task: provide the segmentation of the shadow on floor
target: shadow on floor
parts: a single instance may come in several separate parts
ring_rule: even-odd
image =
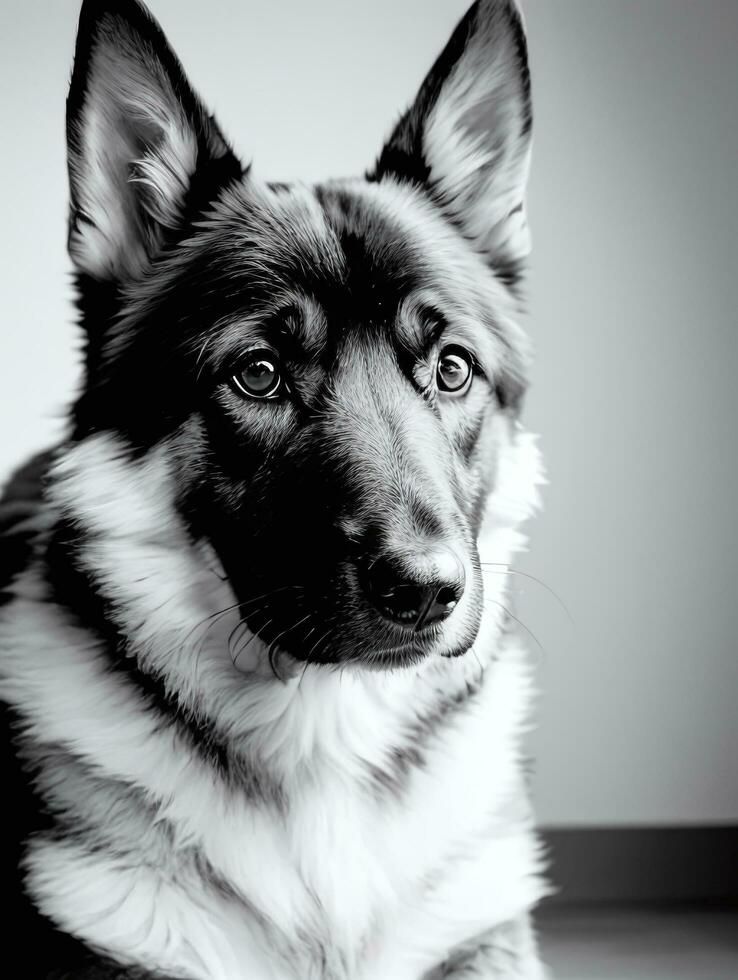
[[[738,980],[738,910],[716,909],[597,907],[565,908],[542,909],[537,918],[543,957],[556,980]]]

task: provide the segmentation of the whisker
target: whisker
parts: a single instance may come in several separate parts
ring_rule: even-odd
[[[561,597],[549,586],[545,582],[531,574],[514,569],[506,563],[480,562],[483,572],[490,574],[505,574],[514,575],[528,579],[536,583],[549,592],[563,610],[572,625],[575,625],[573,617],[568,607]]]
[[[270,598],[278,593],[288,590],[296,590],[305,591],[305,587],[301,585],[295,585],[293,584],[279,587],[268,591],[262,594],[248,598],[239,603],[242,607],[250,605],[260,600]]]
[[[235,666],[238,658],[244,650],[239,651],[234,657],[233,648],[237,641],[236,636],[240,631],[249,629],[246,615],[242,616],[230,632],[227,641],[227,646],[231,659]],[[252,597],[236,604],[242,609],[252,605],[258,601],[267,599],[280,592],[293,589],[304,591],[304,587],[299,585],[289,585],[276,588],[260,595]],[[262,629],[270,623],[266,623],[261,626]],[[258,630],[252,635],[257,636],[259,631]]]
[[[268,660],[274,676],[281,681],[285,682],[276,669],[274,663],[278,642],[287,634],[296,629],[305,622],[310,619],[310,612],[291,626],[281,632],[269,645]]]
[[[182,645],[186,644],[192,634],[201,627],[207,623],[212,624],[214,621],[230,612],[234,609],[238,608],[239,605],[238,601],[228,606],[205,617],[196,624],[186,635],[182,641]]]
[[[253,632],[252,634],[238,651],[235,657],[232,661],[234,668],[238,669],[237,666],[237,662],[247,648],[259,635],[257,632]],[[270,625],[274,620],[268,620],[262,627],[263,630]]]
[[[308,655],[308,660],[315,653],[318,647],[329,635],[332,631],[332,627],[328,627],[330,628],[323,634],[321,636],[314,646],[311,649]]]
[[[487,596],[484,601],[493,603],[503,609],[507,616],[520,626],[532,639],[534,641],[544,657],[545,658],[547,654],[545,649],[537,637],[529,627],[518,618],[502,603]]]
[[[214,626],[216,621],[235,609],[247,607],[260,600],[268,598],[277,593],[291,589],[301,589],[305,587],[298,585],[290,585],[277,588],[258,596],[251,597],[242,601],[237,601],[226,607],[204,617],[190,629],[180,643],[181,646],[185,646],[196,631],[208,624],[205,633],[198,642],[203,646],[208,632]],[[229,650],[234,633],[244,622],[243,617],[229,635],[228,642]],[[169,599],[163,605],[175,598],[179,595],[177,593]]]
[[[309,657],[305,659],[305,660],[303,669],[301,673],[299,682],[298,683],[298,690],[301,685],[307,669],[309,662]],[[317,630],[317,626],[313,626],[308,631],[304,639],[305,643],[313,633]]]
[[[231,630],[227,639],[227,648],[232,661],[235,664],[233,649],[235,642],[235,637],[239,630],[248,631],[248,625],[245,617],[241,617],[234,627]]]

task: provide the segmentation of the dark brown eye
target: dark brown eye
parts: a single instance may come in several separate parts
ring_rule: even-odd
[[[283,381],[279,359],[272,351],[264,349],[252,351],[240,364],[237,372],[232,375],[231,382],[237,392],[251,398],[264,399],[273,398],[279,395],[283,387]]]
[[[465,394],[469,388],[473,377],[474,359],[470,352],[457,345],[449,345],[441,350],[437,363],[436,374],[436,384],[439,391],[450,394],[459,395]]]

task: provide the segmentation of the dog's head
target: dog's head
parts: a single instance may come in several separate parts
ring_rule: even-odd
[[[433,652],[449,656],[467,651],[479,630],[483,592],[477,541],[502,454],[512,441],[523,384],[525,346],[512,319],[522,263],[529,249],[524,203],[531,121],[525,39],[513,0],[480,0],[468,11],[366,177],[308,186],[267,184],[243,167],[191,88],[158,26],[135,0],[87,1],[83,7],[68,112],[71,195],[70,252],[76,266],[87,345],[87,382],[75,410],[75,441],[114,432],[138,461],[164,449],[177,480],[176,512],[194,541],[206,541],[217,554],[251,631],[302,660],[383,665],[407,663]]]

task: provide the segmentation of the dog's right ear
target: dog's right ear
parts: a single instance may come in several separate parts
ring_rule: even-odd
[[[77,270],[99,280],[121,282],[141,274],[172,232],[180,226],[185,213],[195,200],[205,205],[225,183],[240,176],[243,170],[219,130],[198,99],[157,23],[137,0],[84,0],[80,17],[73,73],[67,105],[67,134],[71,201],[69,251]]]

